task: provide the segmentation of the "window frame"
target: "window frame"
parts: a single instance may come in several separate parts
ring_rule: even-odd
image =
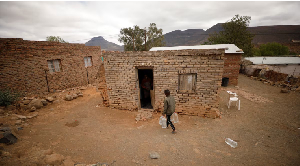
[[[196,93],[196,89],[197,85],[196,87],[197,79],[197,73],[181,73],[183,74],[178,74],[178,93],[185,94],[183,93],[187,94],[191,94]],[[181,82],[182,75],[189,76],[189,75],[192,76],[192,82],[193,82],[193,79],[194,77],[194,83],[193,83],[192,84],[192,89],[180,89],[183,88],[181,83],[182,81]],[[188,82],[188,80],[185,81]]]
[[[84,59],[84,64],[86,68],[89,67],[93,66],[92,57],[93,56],[85,56]]]
[[[61,72],[62,70],[61,59],[54,59],[50,60],[47,60],[47,63],[50,75],[52,73],[58,72]],[[57,66],[58,64],[58,68]]]

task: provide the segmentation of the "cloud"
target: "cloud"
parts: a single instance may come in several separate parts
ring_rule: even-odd
[[[128,2],[124,1],[120,2],[106,2],[102,1],[98,2],[93,1],[75,2],[65,1],[67,2],[34,2],[0,2],[0,37],[13,38],[22,38],[25,40],[45,40],[47,36],[59,36],[67,41],[77,43],[84,43],[93,37],[101,36],[110,41],[119,44],[118,39],[118,35],[121,28],[130,27],[137,25],[142,28],[147,27],[153,22],[166,33],[176,30],[195,29],[207,29],[218,23],[229,21],[234,15],[251,16],[251,21],[250,26],[281,25],[299,25],[300,16],[296,14],[300,9],[300,2],[282,2],[278,1],[272,2],[261,2],[257,1],[249,2],[237,2],[239,1],[227,2],[223,1],[219,2],[214,2],[194,1],[188,2],[168,1],[160,2],[156,1],[150,2],[140,2],[136,1]]]

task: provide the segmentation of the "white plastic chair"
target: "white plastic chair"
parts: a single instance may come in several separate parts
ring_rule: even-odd
[[[232,102],[236,102],[236,106],[238,107],[238,110],[240,110],[240,101],[237,94],[230,91],[227,91],[228,94],[229,92],[229,99],[227,105],[229,109],[230,107]]]

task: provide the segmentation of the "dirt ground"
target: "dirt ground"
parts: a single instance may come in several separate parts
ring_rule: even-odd
[[[280,93],[280,88],[264,84],[258,81],[253,80],[243,75],[239,75],[239,89],[233,86],[223,87],[220,96],[220,110],[222,114],[222,119],[214,119],[192,116],[179,116],[179,123],[174,124],[178,134],[171,134],[171,129],[162,129],[158,123],[160,115],[155,113],[152,120],[135,122],[135,117],[137,113],[124,110],[118,110],[101,107],[96,107],[101,101],[99,92],[96,92],[95,88],[91,87],[83,91],[84,97],[71,101],[62,101],[38,110],[39,114],[36,118],[27,120],[28,126],[18,132],[21,140],[12,145],[0,145],[6,151],[10,153],[11,157],[1,157],[0,165],[15,166],[30,165],[45,165],[42,151],[50,149],[54,152],[70,158],[75,163],[94,164],[98,162],[119,166],[146,165],[152,166],[215,165],[254,165],[258,166],[273,165],[300,165],[300,92]],[[226,90],[235,90],[240,94],[241,106],[240,112],[236,107],[226,108],[227,96]],[[231,138],[238,143],[238,148],[232,148],[225,143],[225,138]],[[160,159],[152,159],[148,156],[150,152],[156,152],[160,155]],[[1,117],[0,123],[6,123],[11,117]]]

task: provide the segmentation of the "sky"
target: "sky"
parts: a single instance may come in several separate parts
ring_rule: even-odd
[[[206,1],[118,1],[111,2],[107,1],[30,1],[0,1],[0,38],[23,38],[24,40],[45,41],[47,36],[59,36],[69,43],[85,43],[94,37],[103,36],[106,40],[121,45],[118,41],[118,35],[121,28],[127,28],[137,25],[141,28],[147,27],[152,23],[156,23],[157,27],[163,29],[163,34],[176,30],[197,29],[207,29],[218,23],[223,23],[230,20],[237,14],[244,16],[251,16],[250,27],[258,26],[281,25],[300,25],[300,1],[217,1],[210,2]]]

